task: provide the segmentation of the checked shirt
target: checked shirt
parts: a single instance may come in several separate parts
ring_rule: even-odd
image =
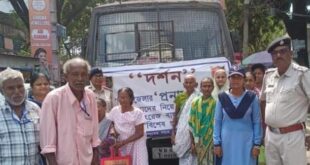
[[[22,113],[22,117],[20,118],[15,114],[7,102],[3,101],[3,98],[0,99],[0,165],[37,165],[39,161],[39,153],[38,149],[39,145],[39,126],[38,128],[39,120],[39,107],[33,103],[29,101],[25,101]]]

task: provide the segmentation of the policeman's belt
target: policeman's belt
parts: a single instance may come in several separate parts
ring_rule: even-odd
[[[300,123],[292,125],[286,127],[278,128],[274,128],[270,126],[268,126],[270,131],[275,133],[284,134],[300,130],[303,130],[305,127],[305,123],[303,122],[304,123]]]

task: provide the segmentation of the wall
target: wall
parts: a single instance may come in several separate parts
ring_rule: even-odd
[[[30,57],[25,57],[21,56],[11,55],[0,54],[0,71],[4,70],[6,67],[10,67],[21,71],[24,75],[25,80],[28,80],[30,77],[32,72],[37,68],[39,69],[39,59]]]

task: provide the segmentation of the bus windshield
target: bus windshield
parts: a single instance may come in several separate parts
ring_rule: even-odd
[[[163,63],[177,61],[190,60],[224,56],[231,60],[232,53],[229,48],[230,41],[225,33],[227,31],[224,19],[217,8],[201,9],[189,8],[185,9],[176,8],[158,9],[151,10],[144,10],[123,12],[115,13],[103,14],[98,17],[96,40],[94,47],[95,51],[94,64],[97,66],[107,67],[129,65],[157,63]]]

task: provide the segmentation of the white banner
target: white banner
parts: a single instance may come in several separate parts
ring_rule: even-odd
[[[112,77],[113,83],[113,96],[116,101],[117,95],[117,90],[123,87],[129,87],[134,91],[135,99],[135,106],[139,107],[145,114],[145,129],[148,135],[152,137],[162,136],[166,136],[170,135],[172,126],[171,123],[174,113],[174,99],[177,94],[183,91],[183,86],[184,76],[189,73],[196,75],[198,84],[203,77],[212,77],[212,71],[219,67],[224,67],[228,72],[230,65],[229,61],[225,58],[220,58],[201,59],[197,60],[162,64],[154,64],[135,66],[128,66],[108,68],[103,68],[104,74],[105,76]]]

